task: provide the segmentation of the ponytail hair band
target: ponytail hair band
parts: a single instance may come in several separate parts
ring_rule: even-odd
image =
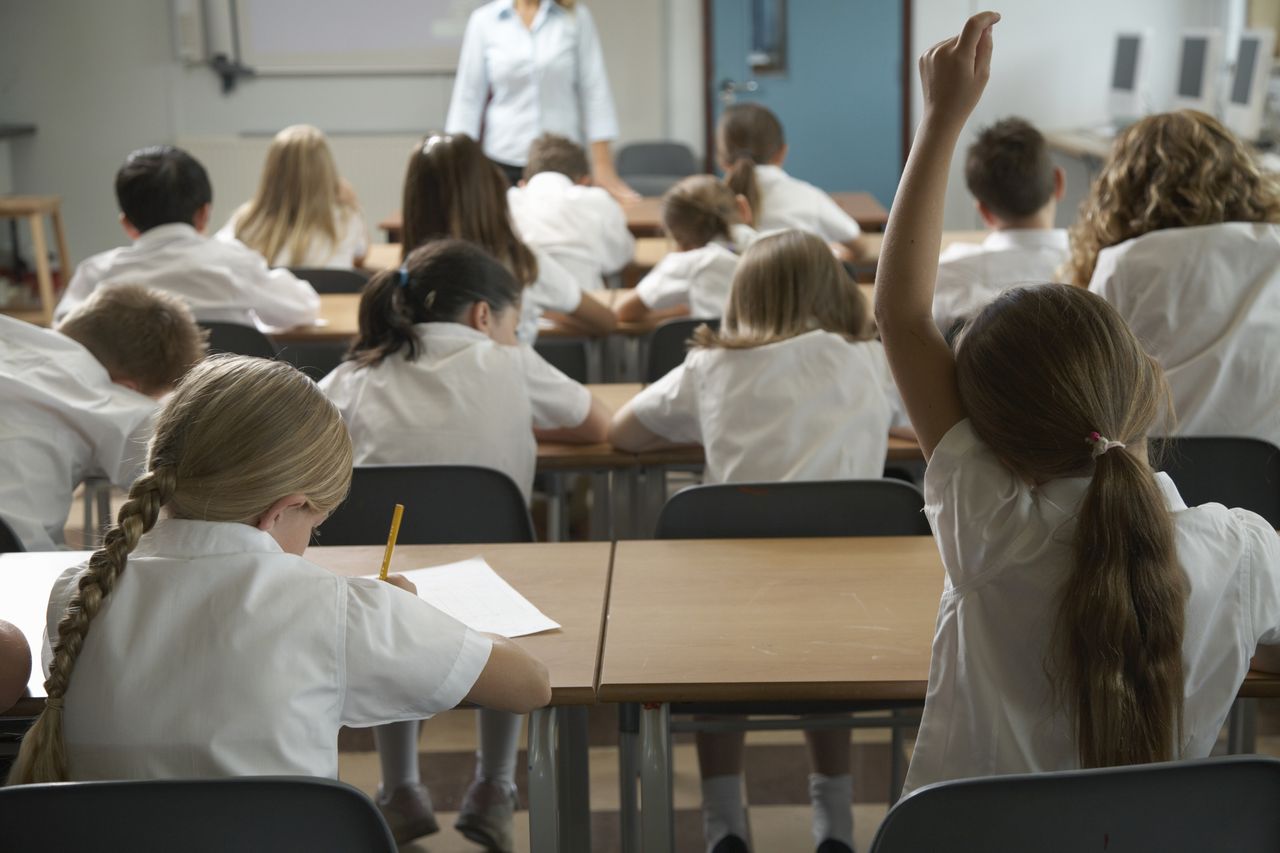
[[[1096,431],[1092,431],[1086,439],[1086,442],[1092,446],[1091,453],[1092,457],[1096,459],[1115,447],[1123,449],[1127,446],[1124,443],[1106,438]]]
[[[402,266],[397,270],[398,280],[398,287],[403,289],[408,287],[409,281],[409,272],[406,266]]]

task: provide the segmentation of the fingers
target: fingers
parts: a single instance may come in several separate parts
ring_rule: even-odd
[[[989,11],[976,14],[969,18],[958,38],[957,47],[966,55],[974,54],[977,50],[983,34],[988,33],[991,27],[1001,19],[999,13]]]
[[[993,38],[991,26],[981,31],[977,45],[974,66],[974,74],[976,79],[985,80],[989,79],[993,47]]]

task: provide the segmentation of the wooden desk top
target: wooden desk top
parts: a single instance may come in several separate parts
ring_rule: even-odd
[[[1115,137],[1088,128],[1049,131],[1044,134],[1046,141],[1051,149],[1071,157],[1079,157],[1101,162],[1109,158]]]
[[[945,250],[955,243],[970,243],[981,244],[991,232],[984,230],[958,230],[943,232],[940,244],[940,252]],[[883,242],[883,233],[864,235],[862,239],[868,250],[868,254],[855,262],[855,266],[874,268],[877,264]],[[864,290],[870,299],[871,294],[868,290]]]

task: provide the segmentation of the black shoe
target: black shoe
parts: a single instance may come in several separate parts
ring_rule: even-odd
[[[737,836],[733,835],[727,835],[718,842],[712,849],[712,853],[750,853],[749,849],[744,840]]]
[[[833,839],[825,839],[816,849],[816,853],[853,853],[852,848],[840,841]]]

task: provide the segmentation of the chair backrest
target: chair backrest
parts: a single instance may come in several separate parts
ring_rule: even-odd
[[[570,378],[580,383],[588,383],[588,367],[589,361],[586,341],[578,339],[538,339],[534,345],[535,351],[545,360]]]
[[[705,324],[718,331],[720,324],[720,319],[676,319],[661,323],[652,331],[648,344],[648,353],[645,370],[645,382],[656,382],[677,366],[684,362],[693,333],[698,327]]]
[[[1257,853],[1280,850],[1280,811],[1274,807],[1280,794],[1280,760],[1258,756],[1232,756],[1227,758],[1101,769],[966,779],[926,786],[898,802],[881,823],[870,853],[901,853],[931,850],[959,853],[1036,850],[1106,850],[1112,853],[1230,850],[1234,853]]]
[[[534,542],[534,533],[531,519],[520,488],[503,472],[483,467],[456,465],[372,465],[355,467],[349,495],[321,526],[318,543],[324,545],[367,545],[384,543],[395,503],[405,506],[398,541],[403,544],[452,544],[514,542]]]
[[[12,529],[3,518],[0,518],[0,553],[9,553],[22,552],[26,550],[24,546]]]
[[[317,293],[326,294],[359,293],[370,276],[370,272],[362,269],[320,268],[310,267],[290,267],[289,270],[298,278],[309,282]]]
[[[655,534],[656,539],[769,538],[793,537],[930,535],[931,530],[923,512],[924,500],[920,490],[908,482],[885,480],[804,481],[765,483],[732,483],[697,486],[680,491],[666,502],[659,516]]]
[[[672,141],[632,142],[620,147],[616,157],[616,169],[620,177],[644,175],[671,177],[675,179],[698,173],[700,169],[692,150],[683,143]]]
[[[209,353],[226,353],[272,359],[277,355],[276,347],[267,337],[254,327],[240,324],[217,322],[203,322],[198,324],[209,332],[208,347]]]
[[[288,342],[281,346],[277,357],[293,365],[316,381],[320,380],[341,363],[349,346],[347,342],[316,341],[312,342]]]
[[[5,850],[92,850],[101,853],[156,853],[179,850],[195,853],[272,853],[283,850],[305,850],[311,853],[394,853],[398,849],[384,820],[367,795],[336,780],[306,777],[247,777],[204,780],[160,780],[57,783],[0,788],[0,830]]]
[[[1266,518],[1273,528],[1280,528],[1280,448],[1255,438],[1186,436],[1151,440],[1151,454],[1158,467],[1171,477],[1188,507],[1211,502],[1250,510]]]

